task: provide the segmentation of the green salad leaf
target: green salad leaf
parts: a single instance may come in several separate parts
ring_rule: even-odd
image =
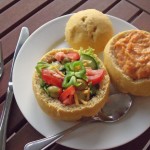
[[[79,55],[85,54],[91,56],[96,62],[98,66],[100,63],[97,58],[95,54],[94,53],[94,49],[90,47],[87,49],[80,48],[79,53],[81,54]]]

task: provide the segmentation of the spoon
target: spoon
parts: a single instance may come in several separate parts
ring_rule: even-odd
[[[115,122],[123,118],[130,108],[132,104],[132,100],[130,96],[127,94],[120,93],[118,94],[114,94],[110,96],[108,101],[97,115],[92,117],[84,117],[80,122],[73,126],[55,135],[53,135],[49,137],[34,141],[31,142],[26,144],[24,148],[24,150],[43,150],[59,140],[66,135],[70,133],[76,129],[80,127],[89,123],[96,122],[111,122],[109,123]]]

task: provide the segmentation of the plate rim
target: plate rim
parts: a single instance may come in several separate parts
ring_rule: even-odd
[[[25,42],[21,48],[16,59],[17,60],[17,59],[20,55],[24,48],[24,44],[25,46],[27,42],[30,41],[30,40],[35,34],[41,30],[46,26],[52,23],[58,21],[56,20],[64,19],[64,18],[72,16],[72,14],[67,14],[69,15],[64,15],[51,20],[45,23],[35,30],[29,37]],[[28,118],[25,114],[20,108],[18,103],[18,99],[17,101],[15,94],[16,95],[15,91],[14,93],[14,97],[15,96],[16,102],[19,108],[23,115],[32,127],[38,132],[44,136],[45,136],[42,132],[37,129],[29,119],[28,121]],[[140,134],[131,140],[126,140],[126,142],[118,144],[114,144],[117,145],[113,147],[111,146],[112,147],[107,146],[106,149],[114,148],[128,143],[129,142],[130,142],[136,138],[137,138],[146,131],[149,127],[147,128]],[[106,15],[120,21],[128,25],[136,28],[137,29],[135,26],[122,19],[119,18],[111,15]],[[69,146],[58,142],[59,144],[70,148],[74,148],[76,147],[71,147]],[[16,60],[14,65],[15,67],[15,65],[17,61]],[[14,74],[14,68],[13,70],[13,76]],[[14,75],[13,78],[14,80]]]

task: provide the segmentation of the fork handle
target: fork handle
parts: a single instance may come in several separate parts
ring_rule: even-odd
[[[72,132],[82,126],[88,124],[86,123],[90,123],[94,121],[92,118],[89,118],[84,121],[82,121],[67,129],[55,135],[49,137],[34,141],[31,142],[26,144],[24,148],[24,150],[41,150],[41,149],[43,150],[48,147],[52,145],[52,144],[56,142],[62,138],[66,135]]]
[[[6,99],[4,103],[4,104],[1,117],[0,120],[0,150],[5,150],[6,142],[6,135],[7,125],[9,114],[12,101],[13,94],[13,90],[12,85],[9,85],[7,90],[7,94]]]

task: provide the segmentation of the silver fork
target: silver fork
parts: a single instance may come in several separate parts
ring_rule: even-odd
[[[10,75],[9,82],[8,81],[8,86],[6,98],[3,108],[2,113],[0,120],[0,150],[5,150],[6,141],[6,137],[7,125],[10,109],[12,101],[13,93],[13,89],[12,74],[15,60],[18,53],[23,44],[29,36],[29,32],[28,28],[24,27],[21,30],[20,35],[18,40],[17,45],[15,50],[13,59],[12,64]]]

